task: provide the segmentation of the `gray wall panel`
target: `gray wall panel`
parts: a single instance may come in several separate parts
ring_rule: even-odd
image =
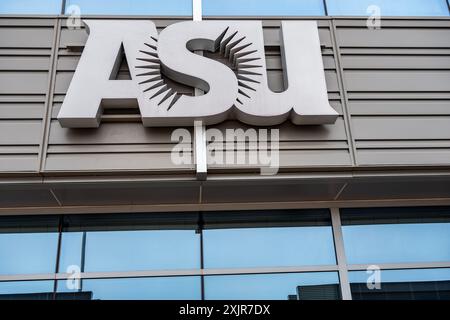
[[[38,160],[37,149],[35,153],[31,155],[21,154],[22,155],[12,154],[6,155],[0,154],[0,172],[15,172],[38,171]]]
[[[382,25],[381,29],[377,30],[370,30],[366,28],[365,22],[358,27],[345,27],[342,22],[338,29],[338,35],[341,47],[366,47],[381,48],[385,47],[402,48],[450,48],[450,31],[448,25],[442,28],[421,28],[415,27],[414,23],[406,21],[397,28]]]
[[[0,103],[0,118],[2,121],[8,119],[41,119],[44,112],[44,102],[28,102],[20,103],[8,102]]]
[[[171,164],[169,151],[173,144],[170,140],[171,129],[144,129],[137,118],[133,123],[124,114],[122,122],[107,123],[107,117],[103,117],[103,123],[99,129],[87,130],[73,130],[63,129],[55,119],[59,109],[61,100],[66,92],[78,62],[80,53],[67,49],[67,45],[83,45],[87,39],[86,31],[82,30],[72,30],[62,27],[55,83],[55,102],[52,112],[48,152],[45,169],[49,171],[74,170],[79,171],[88,170],[176,170],[175,166]],[[351,164],[350,155],[343,117],[333,126],[297,127],[288,122],[281,127],[281,143],[283,150],[279,156],[283,168],[336,165],[337,166],[347,166]],[[321,20],[319,33],[323,50],[323,58],[326,71],[326,78],[332,106],[342,115],[341,95],[334,56],[330,23]],[[280,32],[279,23],[267,26],[264,30],[265,43],[267,47],[267,56],[269,84],[272,90],[283,91],[281,60],[279,46],[279,36]],[[246,127],[233,121],[218,126],[219,128],[232,127]],[[246,169],[247,165],[226,166],[230,169]],[[174,21],[160,21],[156,23],[160,28]],[[211,165],[209,169],[224,169],[226,167]],[[194,170],[194,166],[183,166],[180,168]],[[314,141],[314,145],[305,145],[309,141]]]
[[[297,126],[287,123],[280,126],[281,169],[292,170],[311,167],[331,168],[352,166],[352,149],[349,129],[355,141],[357,166],[450,165],[450,19],[383,19],[381,30],[367,30],[365,19],[323,18],[318,23],[330,103],[340,114],[335,125],[319,126]],[[152,172],[184,170],[194,171],[193,164],[176,168],[170,162],[170,151],[174,144],[170,139],[172,128],[143,128],[139,121],[139,114],[133,111],[115,116],[105,115],[100,129],[76,130],[63,129],[55,119],[75,70],[87,35],[86,30],[70,30],[65,27],[65,20],[61,20],[62,25],[58,49],[54,48],[57,53],[56,68],[50,112],[48,144],[44,160],[43,171],[106,171],[137,170]],[[38,170],[39,147],[42,143],[43,119],[46,108],[54,26],[56,19],[0,18],[0,172]],[[279,35],[280,20],[268,19],[263,21],[269,84],[273,90],[283,90]],[[231,121],[217,126],[221,130],[228,128],[247,128],[242,124]],[[155,20],[159,30],[176,21],[171,19]],[[227,166],[213,165],[210,169],[227,170]],[[179,86],[182,91],[191,94],[193,89]],[[229,169],[253,169],[245,166],[236,166]],[[350,113],[347,122],[346,109]]]
[[[410,91],[415,92],[438,91],[450,91],[450,71],[410,71],[398,70],[400,71],[377,70],[366,71],[360,70],[349,70],[345,72],[345,78],[347,85],[347,90],[350,92],[358,91],[367,92],[371,91],[376,92],[389,92]]]
[[[53,26],[43,27],[36,27],[38,26],[32,28],[28,27],[9,25],[0,27],[0,39],[2,39],[1,46],[4,48],[19,48],[23,47],[30,48],[48,48],[52,46],[53,34]]]
[[[23,187],[9,187],[5,191],[4,187],[0,192],[0,207],[28,207],[51,206],[57,206],[58,204],[51,193],[49,189],[38,189],[35,187],[31,187],[25,186]]]
[[[106,205],[122,205],[125,203],[130,205],[149,204],[172,204],[176,203],[185,204],[192,204],[198,202],[198,189],[190,184],[180,183],[169,185],[163,185],[156,183],[144,183],[131,186],[118,183],[116,184],[103,184],[99,186],[94,186],[87,184],[73,184],[69,186],[63,186],[57,185],[52,188],[56,196],[61,203],[66,206],[93,205],[97,206]]]
[[[354,116],[363,115],[369,116],[386,115],[422,115],[426,116],[435,115],[450,115],[449,101],[445,100],[374,100],[352,100],[349,104],[349,109]]]
[[[0,18],[0,165],[0,172],[26,172],[39,170],[39,147],[42,141],[43,125],[49,82],[49,72],[54,34],[55,19],[22,19]]]
[[[12,71],[0,71],[0,94],[45,94],[47,89],[48,81],[48,72],[45,71],[41,72],[19,71],[16,72]]]
[[[103,116],[102,124],[99,129],[78,130],[62,128],[56,119],[62,101],[69,86],[79,60],[81,53],[67,48],[67,45],[78,46],[82,49],[88,37],[85,29],[75,30],[69,30],[62,24],[58,54],[54,94],[54,103],[51,112],[52,119],[50,125],[49,141],[45,166],[45,171],[106,171],[135,170],[160,172],[184,170],[193,172],[195,169],[193,163],[180,166],[176,166],[171,162],[170,153],[175,144],[171,140],[172,128],[144,128],[140,121],[139,114],[118,114],[118,119],[111,123],[111,117]],[[163,21],[161,25],[165,26],[169,22]]]
[[[264,30],[264,39],[265,45],[270,46],[279,46],[280,44],[280,31],[279,27],[265,27]],[[321,41],[321,45],[324,46],[328,47],[332,47],[332,42],[331,38],[330,31],[327,27],[323,27],[319,26],[319,34]]]
[[[30,55],[26,56],[0,56],[0,71],[20,71],[24,70],[43,71],[48,71],[50,62],[49,56],[41,56]]]
[[[445,139],[450,140],[450,116],[444,116],[435,117],[431,116],[406,116],[384,117],[366,117],[361,116],[353,118],[353,131],[356,139],[361,140],[440,140]]]
[[[262,185],[257,182],[235,182],[225,183],[205,182],[203,197],[204,203],[233,203],[252,202],[291,201],[333,200],[343,186],[343,183],[336,181],[330,183],[313,181],[306,181],[300,182],[273,182],[269,184]]]
[[[58,153],[49,152],[46,163],[48,171],[115,171],[119,170],[128,171],[133,170],[166,171],[191,171],[195,169],[192,165],[176,165],[172,163],[170,152],[157,152],[153,153],[147,151],[128,153],[121,150],[119,145],[116,151],[111,153],[106,153],[101,146],[96,145],[96,150],[89,153],[85,151],[80,153],[68,152],[62,154]]]
[[[351,69],[387,69],[392,68],[398,70],[404,70],[402,69],[411,70],[432,69],[443,70],[450,70],[450,56],[426,54],[415,56],[409,56],[401,54],[395,55],[387,55],[367,54],[363,55],[351,54],[347,54],[342,57],[341,62],[343,68],[348,70]]]
[[[364,19],[347,20],[343,19],[336,20],[336,36],[341,55],[340,59],[344,74],[344,81],[348,102],[348,107],[351,114],[351,127],[357,151],[356,158],[358,164],[363,166],[416,165],[450,165],[450,30],[450,19],[438,20],[382,20],[380,30],[371,30],[366,28]]]
[[[37,120],[3,120],[0,129],[0,145],[39,145],[40,139],[41,121]]]

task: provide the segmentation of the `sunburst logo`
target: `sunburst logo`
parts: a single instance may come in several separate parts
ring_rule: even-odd
[[[253,43],[248,41],[245,36],[240,35],[238,31],[232,31],[228,26],[214,42],[214,52],[221,58],[217,60],[227,65],[235,74],[238,81],[238,90],[236,99],[236,103],[240,105],[244,105],[247,99],[252,99],[252,92],[257,92],[255,86],[261,83],[261,77],[265,71],[261,62],[262,58]],[[174,106],[183,94],[172,88],[167,81],[158,54],[158,38],[151,36],[149,41],[144,43],[145,49],[139,50],[141,55],[137,59],[140,63],[135,67],[141,71],[136,75],[145,79],[139,82],[142,87],[144,92],[151,92],[150,100],[157,99],[157,105],[165,107],[169,110]]]

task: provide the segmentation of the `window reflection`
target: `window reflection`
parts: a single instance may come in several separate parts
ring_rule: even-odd
[[[60,271],[64,272],[72,265],[80,266],[81,271],[88,272],[127,271],[164,269],[191,269],[200,268],[200,235],[196,231],[198,218],[197,214],[179,214],[162,213],[164,214],[132,215],[110,215],[106,217],[97,216],[75,217],[66,217],[62,236],[61,249]]]
[[[61,12],[62,0],[38,0],[40,1],[32,0],[2,0],[0,3],[0,14],[60,14]]]
[[[110,0],[106,1],[102,0],[67,0],[66,5],[66,13],[70,13],[68,11],[69,7],[75,5],[79,7],[82,15],[87,14],[121,15],[177,15],[192,16],[192,0]]]
[[[286,16],[307,15],[325,15],[323,0],[304,0],[300,1],[296,0],[279,0],[275,1],[271,0],[203,0],[203,14],[210,16],[225,16],[230,15],[253,16],[259,15],[266,16],[271,16],[282,15]]]
[[[357,15],[364,16],[372,14],[371,12],[367,13],[369,6],[378,6],[382,16],[447,16],[449,13],[447,4],[445,0],[376,0],[326,0],[328,15]]]
[[[0,217],[0,274],[19,274],[42,273],[54,273],[56,266],[57,249],[58,241],[58,217],[52,217],[38,216],[36,217]]]
[[[53,299],[54,281],[12,281],[8,282],[0,282],[0,300],[49,300]]]
[[[67,289],[65,281],[58,281],[58,293],[66,293],[60,298],[70,299],[117,300],[115,299],[126,300],[197,300],[201,299],[201,282],[200,277],[192,276],[188,277],[163,277],[141,278],[111,279],[90,279],[81,281],[81,290],[73,290]]]
[[[337,273],[333,272],[317,272],[313,273],[264,274],[250,275],[210,276],[205,277],[205,298],[209,300],[244,300],[248,299],[263,300],[332,300],[339,299],[339,281]]]
[[[401,208],[371,209],[349,209],[341,210],[342,217],[344,244],[348,263],[353,264],[376,263],[394,263],[450,261],[450,208]]]
[[[307,265],[335,264],[334,245],[330,217],[327,210],[286,210],[288,211],[209,213],[204,215],[205,223],[205,229],[203,233],[204,260],[205,268],[234,268],[257,267],[273,267]]]
[[[371,286],[372,290],[367,286],[368,274],[364,271],[349,272],[349,277],[351,284],[352,299],[357,300],[450,300],[450,269],[413,269],[411,270],[381,270],[380,277],[381,282],[378,288]]]

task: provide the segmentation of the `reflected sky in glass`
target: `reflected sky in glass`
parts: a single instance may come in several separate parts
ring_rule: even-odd
[[[82,254],[83,236],[83,232],[63,232],[61,239],[61,249],[59,265],[59,272],[63,273],[68,272],[68,268],[72,266],[77,266],[81,269]]]
[[[127,300],[197,300],[201,299],[201,282],[200,277],[190,276],[192,277],[165,277],[143,278],[115,279],[101,279],[83,280],[82,285],[82,292],[93,292],[93,299],[112,300],[120,299]],[[72,292],[66,286],[64,281],[58,281],[58,292]]]
[[[289,295],[295,295],[298,286],[306,286],[332,284],[339,284],[338,274],[334,272],[317,272],[315,273],[300,273],[278,274],[243,275],[223,276],[209,276],[205,277],[205,298],[211,300],[233,299],[238,300],[287,300]]]
[[[450,223],[413,223],[409,224],[387,224],[365,225],[351,225],[343,226],[343,235],[346,254],[348,263],[352,264],[375,263],[386,263],[429,262],[450,261]]]
[[[139,231],[102,231],[86,233],[85,266],[84,271],[89,272],[125,271],[167,269],[192,269],[200,267],[200,237],[194,230],[143,230]],[[61,271],[65,271],[68,266],[73,265],[81,266],[82,232],[63,232],[61,254]]]
[[[379,7],[382,16],[447,16],[449,13],[446,0],[327,0],[328,15],[358,15],[365,16],[370,15],[373,13],[367,14],[368,6],[375,5]]]
[[[205,268],[228,268],[263,267],[335,264],[335,259],[332,229],[328,226],[315,226],[313,227],[295,227],[261,228],[217,229],[204,230],[204,260]]]
[[[12,281],[10,282],[0,282],[0,294],[18,294],[39,293],[48,293],[53,292],[54,281]]]
[[[0,234],[0,274],[18,274],[41,273],[55,273],[57,250],[58,234],[55,232],[49,232],[47,233],[8,233]]]
[[[192,16],[192,0],[67,0],[66,7],[66,13],[70,13],[70,6],[75,5],[80,7],[82,15],[87,14],[123,15],[179,15]]]
[[[286,16],[305,15],[324,15],[325,13],[322,0],[277,0],[278,1],[270,0],[203,0],[203,15],[216,16],[236,15],[253,16],[259,15],[268,16],[282,15]]]
[[[62,0],[0,0],[0,14],[60,14],[61,12]]]
[[[381,270],[381,283],[386,282],[404,282],[427,281],[446,281],[450,280],[450,268],[443,268],[441,269],[421,269],[399,270]],[[354,271],[349,273],[349,281],[352,283],[366,283],[369,277],[372,273],[368,273],[365,271]]]

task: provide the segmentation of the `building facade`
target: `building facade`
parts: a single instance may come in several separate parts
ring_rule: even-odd
[[[450,8],[447,0],[373,1],[312,0],[304,1],[220,1],[216,0],[112,1],[48,1],[1,1],[0,6],[0,299],[318,299],[450,299]],[[189,161],[180,163],[173,160],[174,148],[181,146],[173,137],[175,126],[143,126],[140,108],[126,104],[103,106],[99,128],[65,128],[57,118],[89,37],[86,23],[93,21],[152,21],[159,33],[172,24],[188,21],[262,21],[267,84],[272,92],[288,91],[280,30],[282,22],[315,21],[317,25],[329,104],[338,114],[335,123],[300,125],[287,121],[275,126],[257,126],[230,119],[208,126],[182,126],[193,138],[183,141],[182,148]],[[264,175],[259,163],[211,161],[207,133],[210,128],[226,139],[228,129],[278,130],[276,148],[259,134],[254,145],[249,142],[234,146],[248,157],[252,150],[276,152],[277,172]],[[125,49],[110,77],[109,81],[129,81],[138,62],[128,59]],[[193,97],[201,95],[199,87],[186,85],[163,73],[165,84],[181,95]],[[195,52],[215,61],[227,62],[215,52]],[[227,144],[219,144],[217,152],[227,152]]]

